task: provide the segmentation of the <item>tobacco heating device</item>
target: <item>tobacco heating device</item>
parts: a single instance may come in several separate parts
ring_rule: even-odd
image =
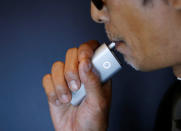
[[[119,61],[119,60],[114,53],[113,50],[115,47],[115,43],[113,42],[107,46],[105,43],[101,45],[101,46],[97,48],[92,58],[91,62],[94,67],[98,72],[99,73],[101,82],[105,82],[107,80],[120,70],[122,67]],[[81,86],[79,90],[74,92],[72,92],[72,97],[71,104],[74,106],[76,106],[80,104],[86,95],[86,91],[84,85],[85,84],[81,84]]]

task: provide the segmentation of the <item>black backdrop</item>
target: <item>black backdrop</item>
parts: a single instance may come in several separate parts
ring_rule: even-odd
[[[108,41],[104,32],[104,26],[95,23],[91,20],[90,13],[90,1],[80,0],[53,0],[49,1],[43,0],[27,0],[25,1],[13,0],[0,1],[0,86],[0,131],[48,131],[53,130],[46,97],[43,89],[41,85],[41,80],[44,74],[49,73],[53,62],[60,60],[64,61],[65,53],[68,48],[74,47],[90,39],[96,39],[101,42]],[[110,122],[109,131],[116,131],[120,130],[127,131],[151,131],[153,128],[156,113],[160,100],[174,78],[170,69],[165,69],[148,73],[136,72],[128,66],[124,64],[124,69],[113,78],[113,99],[110,117]]]

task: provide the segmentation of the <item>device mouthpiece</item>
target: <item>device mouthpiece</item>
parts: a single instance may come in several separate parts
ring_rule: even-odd
[[[108,45],[109,49],[114,49],[116,45],[116,44],[117,43],[113,42]]]

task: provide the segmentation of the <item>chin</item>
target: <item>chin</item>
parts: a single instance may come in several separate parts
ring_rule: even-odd
[[[119,51],[123,56],[125,62],[129,65],[134,69],[137,71],[147,72],[156,70],[157,68],[158,70],[158,67],[156,63],[154,64],[149,60],[148,62],[147,58],[143,57],[137,57],[139,56],[135,57],[134,55],[128,55],[124,54]]]
[[[135,60],[130,60],[125,58],[126,63],[131,66],[131,67],[137,71],[147,72],[155,70],[151,68],[152,67],[146,66],[145,62],[141,61],[143,62],[139,62]]]
[[[124,60],[125,60],[127,64],[131,66],[131,67],[137,71],[141,70],[140,69],[138,65],[139,64],[136,64],[133,60],[129,60],[125,58]]]

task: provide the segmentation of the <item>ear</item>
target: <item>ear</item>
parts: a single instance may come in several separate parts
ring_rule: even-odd
[[[168,0],[169,4],[173,7],[178,10],[181,10],[181,0]]]

